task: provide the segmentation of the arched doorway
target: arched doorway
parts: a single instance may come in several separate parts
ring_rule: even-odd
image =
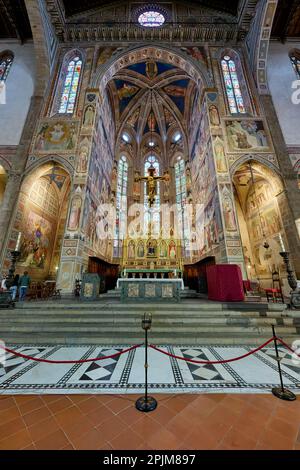
[[[7,182],[8,177],[6,172],[4,168],[0,164],[0,206],[1,206],[4,195],[5,190]]]
[[[60,261],[62,242],[64,234],[69,205],[70,187],[70,177],[66,170],[60,165],[54,162],[52,163],[47,163],[38,168],[27,176],[22,184],[13,233],[22,232],[20,251],[21,255],[17,267],[17,272],[28,271],[32,279],[36,281],[52,280],[56,279]]]
[[[270,283],[272,278],[272,273],[279,272],[282,277],[286,277],[286,273],[283,258],[279,255],[285,248],[288,252],[286,235],[284,229],[276,196],[282,191],[282,183],[280,178],[276,173],[260,163],[255,161],[249,161],[241,165],[236,171],[233,178],[236,208],[240,230],[246,267],[249,280],[259,280],[263,287],[270,287]]]

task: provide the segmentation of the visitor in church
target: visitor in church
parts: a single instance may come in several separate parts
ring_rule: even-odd
[[[30,287],[31,280],[29,276],[27,271],[25,271],[23,276],[20,278],[19,283],[20,290],[19,291],[19,299],[21,302],[25,300],[28,288]]]
[[[6,292],[7,290],[7,286],[6,284],[7,280],[7,276],[3,276],[1,282],[1,292]]]
[[[12,300],[15,301],[16,299],[17,294],[19,285],[20,277],[18,273],[17,275],[15,275],[12,285],[10,288],[10,292],[12,297]]]

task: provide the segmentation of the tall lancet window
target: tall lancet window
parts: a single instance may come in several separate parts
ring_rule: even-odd
[[[299,79],[300,77],[300,51],[299,49],[295,49],[291,51],[289,55],[291,61],[294,69]]]
[[[1,54],[0,55],[0,81],[5,82],[6,80],[12,65],[14,57],[12,53],[10,52],[5,52]]]
[[[62,73],[62,77],[63,85],[60,97],[59,110],[57,111],[61,114],[73,114],[75,109],[77,98],[83,63],[82,58],[77,52],[64,66]]]
[[[189,243],[190,235],[188,220],[187,195],[187,186],[186,179],[185,164],[184,159],[180,157],[178,161],[176,162],[175,167],[176,194],[176,200],[178,220],[178,231],[181,235],[183,241],[183,245],[186,249]]]
[[[127,201],[128,179],[128,164],[126,156],[121,156],[118,167],[117,193],[116,194],[116,241],[123,240],[126,236],[127,228]]]
[[[245,114],[246,110],[244,102],[240,84],[237,71],[237,67],[236,63],[229,55],[225,55],[221,61],[222,69],[224,80],[228,101],[229,106],[231,114]]]
[[[150,226],[150,222],[152,227],[151,232],[156,235],[159,235],[160,231],[160,223],[161,195],[160,184],[161,183],[157,182],[157,193],[155,199],[154,205],[150,208],[148,199],[147,184],[145,181],[144,186],[144,229],[145,233],[148,233]],[[160,165],[158,159],[154,156],[149,156],[145,162],[144,169],[144,173],[145,177],[149,176],[148,170],[152,167],[155,169],[155,176],[160,176]]]

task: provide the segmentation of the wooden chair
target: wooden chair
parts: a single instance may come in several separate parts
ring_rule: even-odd
[[[281,285],[279,274],[276,270],[272,274],[272,288],[266,289],[265,288],[266,297],[269,304],[270,300],[274,303],[276,303],[281,300],[283,304],[284,302],[284,298]]]

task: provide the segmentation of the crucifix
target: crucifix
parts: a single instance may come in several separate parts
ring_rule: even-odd
[[[148,170],[148,176],[146,177],[141,177],[135,178],[135,181],[142,181],[146,182],[147,186],[147,190],[149,207],[151,208],[154,206],[156,195],[157,197],[157,183],[158,181],[162,181],[169,182],[169,176],[168,172],[165,172],[164,176],[160,177],[159,176],[155,176],[155,169],[152,165]]]

